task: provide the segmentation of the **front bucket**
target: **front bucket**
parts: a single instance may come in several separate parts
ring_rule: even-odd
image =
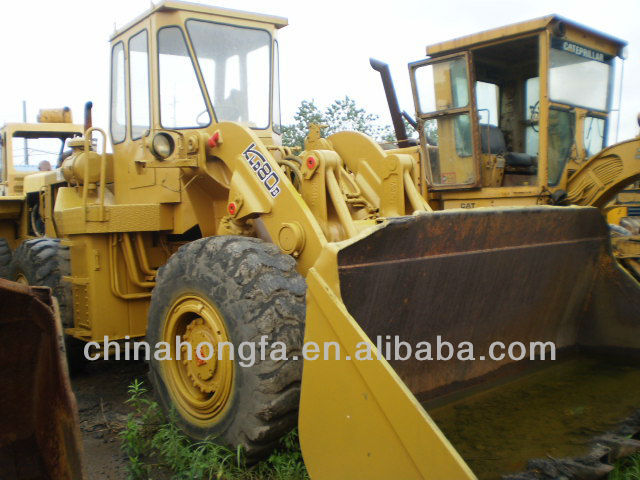
[[[56,313],[50,289],[43,287],[30,287],[0,279],[0,479],[30,479],[79,480],[83,478],[81,459],[81,440],[76,402],[72,392],[66,364],[60,320]]]
[[[507,396],[498,386],[520,382],[531,374],[544,379],[557,374],[540,374],[540,368],[561,363],[539,362],[540,355],[554,349],[558,357],[583,366],[593,359],[575,360],[576,352],[622,354],[628,359],[640,352],[640,289],[636,281],[618,267],[611,255],[607,226],[596,209],[572,207],[541,207],[440,212],[389,220],[385,226],[337,251],[337,264],[340,294],[347,317],[341,322],[328,318],[329,312],[311,277],[307,339],[334,337],[348,351],[347,339],[361,337],[381,347],[379,353],[389,358],[370,362],[381,364],[376,375],[367,376],[363,362],[351,361],[351,368],[330,363],[336,378],[345,375],[341,402],[352,402],[348,382],[362,395],[371,393],[377,402],[381,425],[386,421],[416,469],[405,478],[474,478],[462,466],[454,477],[443,477],[440,464],[461,464],[455,454],[432,456],[439,433],[417,402],[424,405],[476,475],[487,479],[525,469],[527,459],[514,456],[545,456],[545,450],[521,449],[522,432],[473,409],[498,408],[493,418],[505,416],[537,388],[526,384],[521,397]],[[525,347],[540,344],[539,350],[529,350],[525,359],[517,361],[506,355],[501,361],[488,358],[495,341],[507,347],[517,342]],[[398,349],[402,359],[394,358],[397,342],[407,342],[413,351],[429,342],[432,361],[407,357],[405,345]],[[554,455],[575,455],[582,439],[559,435],[558,441],[575,443],[551,450]],[[538,439],[551,438],[544,424],[534,424],[526,433],[524,443],[535,445]],[[623,402],[620,421],[640,405],[640,389],[629,389],[629,395],[637,395],[637,401]],[[450,360],[437,360],[437,343],[447,342],[457,351]],[[575,407],[597,412],[602,407],[611,418],[611,405],[594,405],[585,397]],[[412,418],[412,433],[403,432],[392,416]],[[321,375],[319,363],[306,361],[305,376]],[[305,399],[305,388],[321,395],[303,376],[302,406],[312,411]],[[573,422],[569,428],[590,431],[592,425]],[[347,408],[339,408],[339,413],[368,422]],[[386,403],[382,397],[393,390],[397,395],[395,402]],[[379,477],[371,459],[357,464],[371,465],[372,478]],[[581,369],[563,368],[567,375],[575,377]],[[472,354],[467,347],[459,359],[460,345],[472,345]],[[424,419],[407,411],[412,408],[422,411]],[[316,413],[332,416],[332,409],[319,409]],[[621,368],[640,373],[638,364]],[[301,418],[301,433],[304,448],[304,428],[306,418]],[[428,463],[421,460],[419,452],[432,457]],[[390,437],[378,440],[389,445],[395,441]],[[612,395],[619,395],[620,388],[611,386]],[[633,374],[620,381],[638,381]],[[519,415],[540,415],[520,409]],[[479,428],[464,430],[464,422]],[[482,394],[485,403],[472,403]],[[378,425],[374,412],[369,425]],[[494,396],[485,398],[490,386]],[[451,353],[444,347],[442,359]],[[321,325],[329,322],[332,332]],[[401,401],[402,391],[410,398]],[[557,383],[569,386],[562,378]],[[558,428],[561,418],[551,428]]]

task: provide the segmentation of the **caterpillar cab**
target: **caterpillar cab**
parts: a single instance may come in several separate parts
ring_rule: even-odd
[[[603,207],[625,186],[634,182],[640,175],[640,165],[636,156],[639,141],[631,139],[608,147],[616,67],[627,57],[627,42],[558,16],[552,15],[470,35],[428,46],[426,59],[408,64],[417,120],[404,113],[415,125],[420,137],[419,153],[422,158],[422,191],[436,209],[507,205],[558,204],[567,203]],[[397,120],[402,117],[399,108],[390,101],[391,113],[401,145],[406,133]],[[383,74],[384,79],[393,90],[385,64],[372,60],[372,66]]]
[[[56,225],[41,236],[18,238],[12,264],[30,285],[49,285],[58,299],[69,346],[80,341],[85,353],[98,355],[104,343],[144,337],[150,345],[150,376],[156,396],[188,435],[198,440],[212,435],[225,444],[243,447],[250,460],[266,456],[281,436],[297,425],[305,464],[313,479],[360,478],[448,479],[489,478],[526,469],[527,459],[588,453],[592,430],[606,432],[640,405],[631,353],[640,351],[640,297],[637,283],[618,269],[611,256],[607,227],[596,209],[546,206],[434,212],[420,194],[420,167],[413,154],[382,150],[370,137],[354,132],[339,132],[325,139],[311,134],[299,155],[280,145],[277,33],[287,19],[188,3],[164,1],[115,33],[111,40],[111,154],[104,150],[107,134],[94,126],[68,144],[72,151],[59,169],[65,183],[57,189],[50,210]],[[396,338],[419,348],[418,342],[473,342],[478,361],[392,357],[384,343]],[[504,357],[480,361],[494,342],[553,342],[567,361]],[[258,346],[266,341],[266,355],[256,352],[253,363],[232,355],[225,344]],[[579,390],[567,378],[603,395],[596,397],[566,395]],[[475,167],[456,172],[456,183],[465,182]],[[621,364],[600,361],[595,352],[607,352],[605,359],[623,357]],[[533,381],[540,402],[526,401]],[[571,429],[559,428],[568,412]],[[527,418],[519,430],[514,420]],[[512,405],[511,417],[500,417]]]
[[[437,192],[446,209],[453,202],[456,206],[474,194],[468,191],[482,187],[479,204],[495,204],[500,201],[490,197],[506,197],[505,193],[490,189],[505,187],[513,197],[529,200],[562,189],[567,191],[567,181],[581,165],[604,148],[613,98],[614,59],[625,54],[625,42],[556,16],[550,16],[429,46],[427,50],[428,59],[410,64],[410,73],[423,151],[429,160],[424,165],[430,191]]]

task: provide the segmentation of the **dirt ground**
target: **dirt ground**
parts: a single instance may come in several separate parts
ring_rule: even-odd
[[[147,365],[143,362],[111,361],[98,360],[87,365],[85,371],[74,375],[71,379],[78,406],[84,452],[83,461],[87,478],[94,480],[121,480],[126,478],[126,465],[127,461],[120,448],[119,432],[124,428],[130,408],[123,402],[128,398],[127,389],[134,379],[144,381],[148,388],[147,375]]]

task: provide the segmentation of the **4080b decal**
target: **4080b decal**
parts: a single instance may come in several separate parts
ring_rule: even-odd
[[[275,198],[281,191],[278,185],[279,185],[280,179],[276,172],[274,172],[271,166],[261,152],[255,149],[255,143],[251,143],[242,154],[258,178],[263,184],[272,197]]]

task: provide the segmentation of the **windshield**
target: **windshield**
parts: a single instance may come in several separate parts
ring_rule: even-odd
[[[553,38],[550,56],[549,89],[552,101],[603,111],[608,110],[608,103],[610,86],[611,56],[595,50],[561,39]]]
[[[12,137],[12,163],[14,171],[19,172],[26,172],[47,171],[56,168],[66,139],[65,137],[45,137],[27,138],[18,132]]]
[[[160,113],[161,123],[164,128],[194,128],[200,126],[207,126],[210,122],[209,114],[184,37],[180,28],[176,27],[163,27],[158,34],[159,75],[160,97]]]
[[[269,127],[270,111],[271,41],[271,35],[264,30],[226,25],[197,20],[188,20],[187,29],[218,121],[232,121],[246,123],[251,127],[263,129]]]

